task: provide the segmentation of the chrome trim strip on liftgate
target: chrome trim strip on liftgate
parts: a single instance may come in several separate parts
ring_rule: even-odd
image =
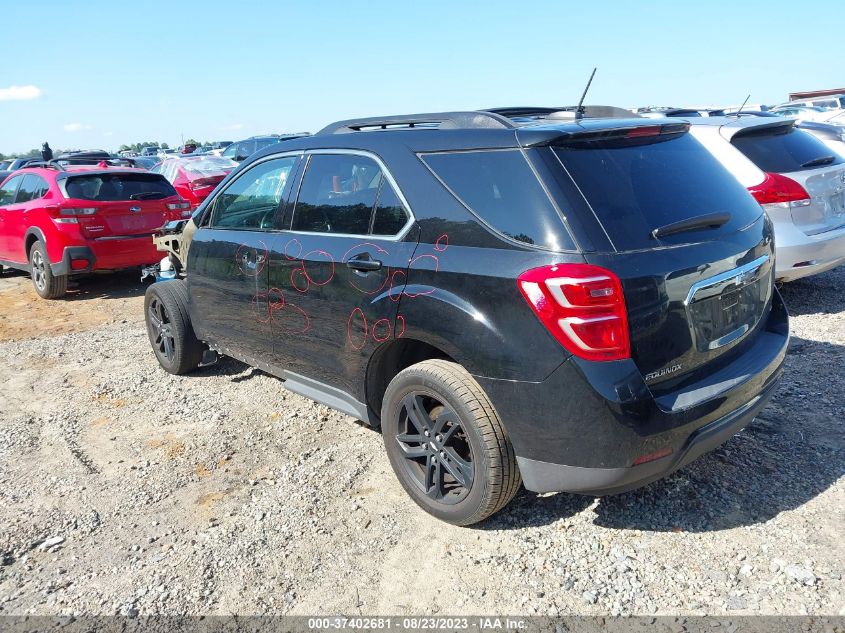
[[[727,286],[731,284],[741,287],[750,281],[758,278],[760,270],[771,258],[767,254],[734,269],[697,282],[692,285],[684,302],[686,309],[698,300],[707,299],[720,295]],[[718,349],[742,337],[753,327],[747,323],[719,338],[708,343],[708,350]],[[697,297],[698,292],[713,288],[717,289],[701,297]]]

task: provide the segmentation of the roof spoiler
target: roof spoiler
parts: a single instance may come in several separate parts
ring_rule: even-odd
[[[506,107],[485,109],[485,111],[500,115],[512,119],[548,119],[558,121],[575,120],[578,106],[546,107],[538,107],[524,106],[522,107]],[[584,118],[639,118],[639,115],[626,109],[614,106],[600,105],[585,105],[583,109]]]

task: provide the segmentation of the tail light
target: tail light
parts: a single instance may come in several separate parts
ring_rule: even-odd
[[[630,358],[630,341],[626,308],[620,280],[615,274],[601,267],[585,264],[559,264],[529,270],[521,274],[518,279],[519,289],[537,316],[553,336],[571,353],[586,360],[603,361]]]
[[[806,191],[798,182],[780,174],[767,172],[762,183],[748,188],[751,193],[760,204],[784,203],[804,201],[810,201],[810,196]]]
[[[78,223],[78,218],[92,216],[97,214],[98,209],[91,207],[62,207],[58,205],[48,205],[46,210],[52,219],[57,223],[74,224]]]
[[[191,217],[192,213],[191,208],[192,205],[187,201],[180,199],[180,201],[175,203],[168,203],[166,208],[170,211],[181,211],[181,218],[187,218]]]

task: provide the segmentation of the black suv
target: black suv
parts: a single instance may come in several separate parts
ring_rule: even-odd
[[[532,492],[567,491],[597,495],[622,492],[662,477],[730,438],[751,421],[771,395],[780,376],[788,342],[787,313],[773,282],[774,248],[771,223],[751,196],[688,132],[688,123],[667,119],[576,119],[552,109],[513,108],[474,112],[429,114],[338,122],[312,136],[268,147],[233,171],[197,211],[183,248],[186,278],[150,285],[145,303],[148,334],[160,364],[170,373],[187,373],[219,351],[282,378],[288,388],[382,429],[388,457],[403,487],[422,508],[445,521],[465,525],[480,521],[505,506],[523,483]]]
[[[246,160],[249,156],[270,146],[281,142],[307,136],[307,132],[306,133],[290,134],[259,136],[255,136],[238,142],[229,143],[223,151],[221,155],[234,161],[239,162]]]

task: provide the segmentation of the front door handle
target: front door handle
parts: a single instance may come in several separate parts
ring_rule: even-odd
[[[362,256],[360,255],[355,258],[348,260],[346,264],[351,269],[364,272],[374,271],[379,270],[382,266],[382,262],[371,258],[368,254]]]

